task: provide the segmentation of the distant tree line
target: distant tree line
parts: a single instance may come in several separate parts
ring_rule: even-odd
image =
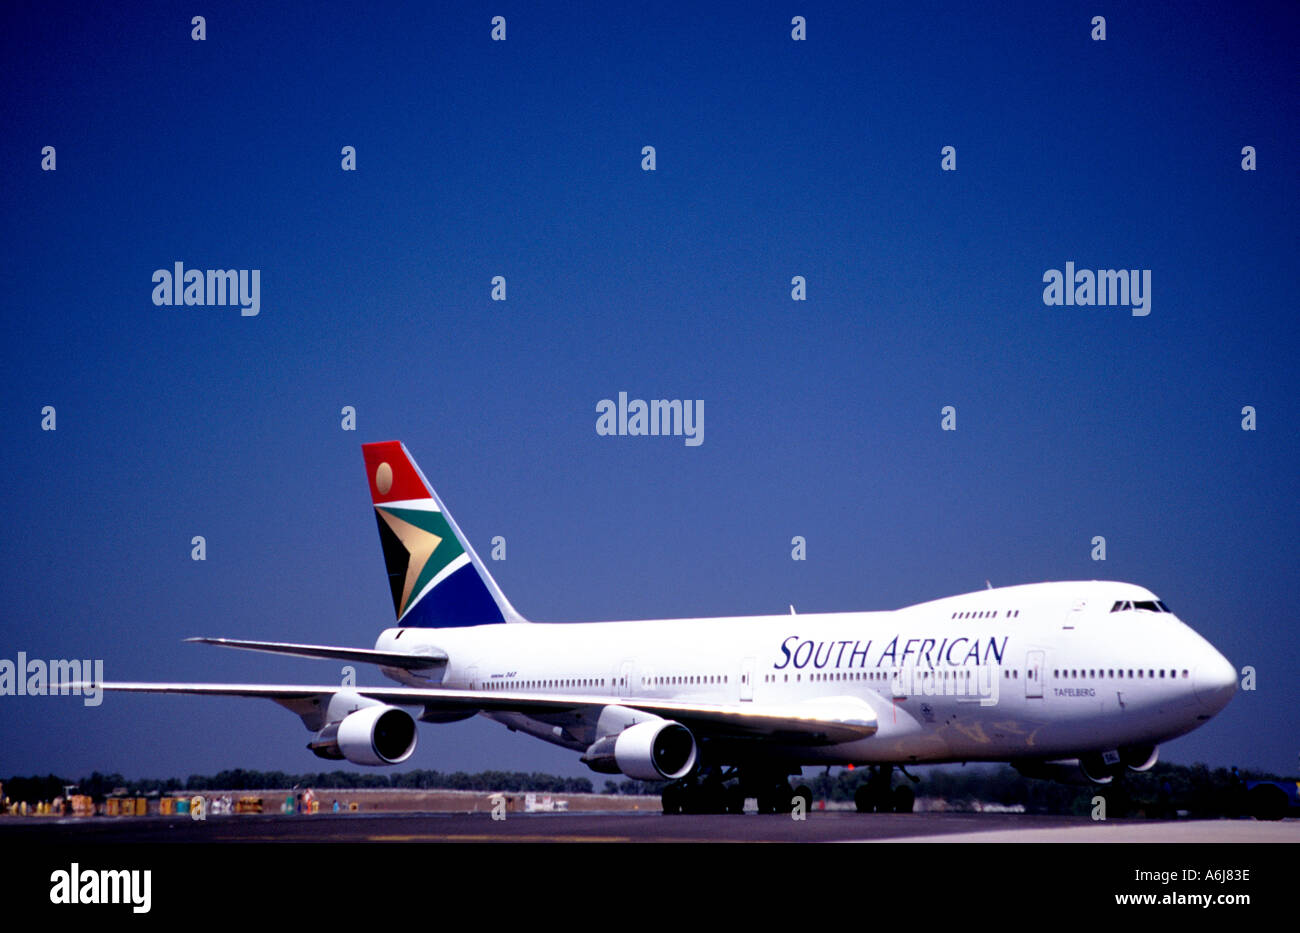
[[[641,795],[658,796],[661,792],[663,786],[669,782],[663,781],[643,781],[632,779],[625,779],[620,782],[612,780],[606,780],[602,792],[606,794],[629,795]]]
[[[446,774],[436,771],[419,770],[392,775],[390,787],[397,788],[439,789],[479,791],[534,791],[556,793],[593,793],[592,781],[587,778],[562,777],[538,772],[528,773],[520,772],[488,771],[471,774],[460,772]]]
[[[317,789],[390,789],[397,788],[484,791],[532,791],[556,793],[592,793],[591,779],[563,777],[541,773],[489,771],[472,774],[457,772],[446,774],[437,771],[421,770],[391,774],[341,771],[300,774],[234,768],[211,775],[191,775],[186,779],[128,779],[120,774],[102,774],[98,772],[76,781],[52,775],[41,777],[13,777],[3,780],[4,795],[15,801],[37,802],[62,797],[66,786],[75,786],[75,793],[86,794],[99,801],[121,789],[131,796],[223,790],[289,789],[310,787]]]
[[[952,809],[972,809],[976,802],[1024,806],[1027,813],[1087,815],[1093,810],[1092,798],[1099,794],[1106,799],[1107,816],[1172,816],[1180,810],[1195,818],[1234,815],[1238,810],[1244,780],[1297,780],[1244,770],[1236,778],[1229,769],[1159,763],[1148,772],[1129,772],[1105,786],[1076,786],[1025,777],[1010,767],[931,768],[914,788],[918,797],[942,798]],[[55,775],[5,778],[4,796],[29,803],[59,798],[68,784],[99,802],[120,789],[133,796],[218,790],[343,789],[445,789],[449,790],[568,793],[592,793],[592,780],[539,773],[492,771],[474,773],[419,770],[388,774],[340,771],[301,774],[234,769],[208,776],[191,774],[184,782],[176,778],[129,780],[119,774],[94,773],[75,782]],[[852,802],[856,788],[868,778],[868,768],[809,772],[801,781],[811,787],[814,798]],[[663,782],[605,780],[604,794],[659,794]],[[895,772],[895,785],[908,779]]]

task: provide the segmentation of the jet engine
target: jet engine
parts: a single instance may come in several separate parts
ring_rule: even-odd
[[[640,722],[625,729],[620,733],[600,739],[589,748],[582,760],[595,771],[602,773],[622,773],[632,778],[642,780],[675,780],[686,776],[695,766],[697,755],[696,741],[689,729],[677,722],[657,718]]]
[[[1158,747],[1149,745],[1123,747],[1119,749],[1121,760],[1127,769],[1136,772],[1145,772],[1154,766],[1158,759]]]
[[[382,705],[374,705],[355,710],[339,721],[327,724],[307,746],[319,757],[334,760],[346,759],[352,763],[366,765],[387,765],[400,763],[410,757],[416,747],[417,729],[415,721],[409,713],[397,707]]]
[[[1114,764],[1108,763],[1100,753],[1081,756],[1078,760],[1078,768],[1080,772],[1090,783],[1103,785],[1111,783],[1115,776],[1116,768]]]
[[[1108,784],[1113,780],[1113,776],[1099,754],[1076,759],[1056,761],[1022,761],[1012,762],[1013,766],[1018,772],[1027,777],[1050,780],[1060,783],[1073,785]]]
[[[1083,755],[1076,759],[1057,761],[1025,761],[1012,763],[1018,771],[1028,777],[1048,779],[1067,784],[1108,784],[1125,769],[1138,772],[1146,771],[1155,765],[1158,759],[1158,749],[1151,745],[1122,747],[1105,753],[1092,753]]]

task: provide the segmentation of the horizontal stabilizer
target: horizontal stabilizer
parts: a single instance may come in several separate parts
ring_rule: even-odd
[[[198,643],[307,658],[353,661],[409,670],[426,670],[446,665],[449,657],[443,652],[425,653],[403,653],[354,648],[219,638],[195,637],[186,639],[187,642]]]

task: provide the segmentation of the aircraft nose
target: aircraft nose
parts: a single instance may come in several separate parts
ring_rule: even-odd
[[[1236,691],[1237,685],[1237,674],[1232,664],[1217,651],[1211,648],[1208,655],[1194,670],[1194,688],[1198,701],[1213,714],[1225,707]]]

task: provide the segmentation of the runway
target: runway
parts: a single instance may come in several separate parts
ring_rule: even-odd
[[[984,904],[1013,890],[1017,909],[1106,918],[1126,909],[1116,898],[1131,893],[1248,897],[1250,903],[1281,905],[1290,897],[1292,852],[1278,844],[1300,842],[1300,820],[1110,821],[1101,826],[1086,818],[994,813],[859,814],[849,811],[813,811],[802,821],[786,815],[666,815],[661,812],[512,813],[497,821],[488,813],[363,813],[319,815],[239,815],[196,821],[184,817],[0,818],[0,860],[18,903],[58,919],[49,896],[58,872],[140,870],[151,874],[152,914],[188,922],[201,901],[203,915],[245,922],[248,916],[404,917],[452,903],[487,905],[513,921],[524,906],[529,923],[544,915],[571,919],[587,888],[615,891],[609,904],[637,911],[649,903],[670,903],[685,890],[720,889],[730,896],[699,901],[733,920],[764,923],[775,903],[820,897],[827,904],[905,904],[946,923],[950,904]],[[1180,879],[1176,886],[1141,879],[1151,870],[1174,871]],[[989,848],[933,849],[937,843],[993,843]],[[512,892],[525,889],[538,896],[517,901]],[[1230,884],[1209,877],[1227,870]]]
[[[1265,823],[1249,820],[1159,821],[1119,820],[1097,823],[1087,818],[991,813],[858,814],[850,811],[810,812],[803,821],[784,815],[740,815],[666,816],[647,812],[512,814],[496,821],[488,814],[416,814],[270,815],[213,817],[201,822],[182,817],[106,818],[7,818],[0,821],[0,844],[14,844],[261,843],[621,843],[976,842],[1213,843],[1300,842],[1300,820]]]

